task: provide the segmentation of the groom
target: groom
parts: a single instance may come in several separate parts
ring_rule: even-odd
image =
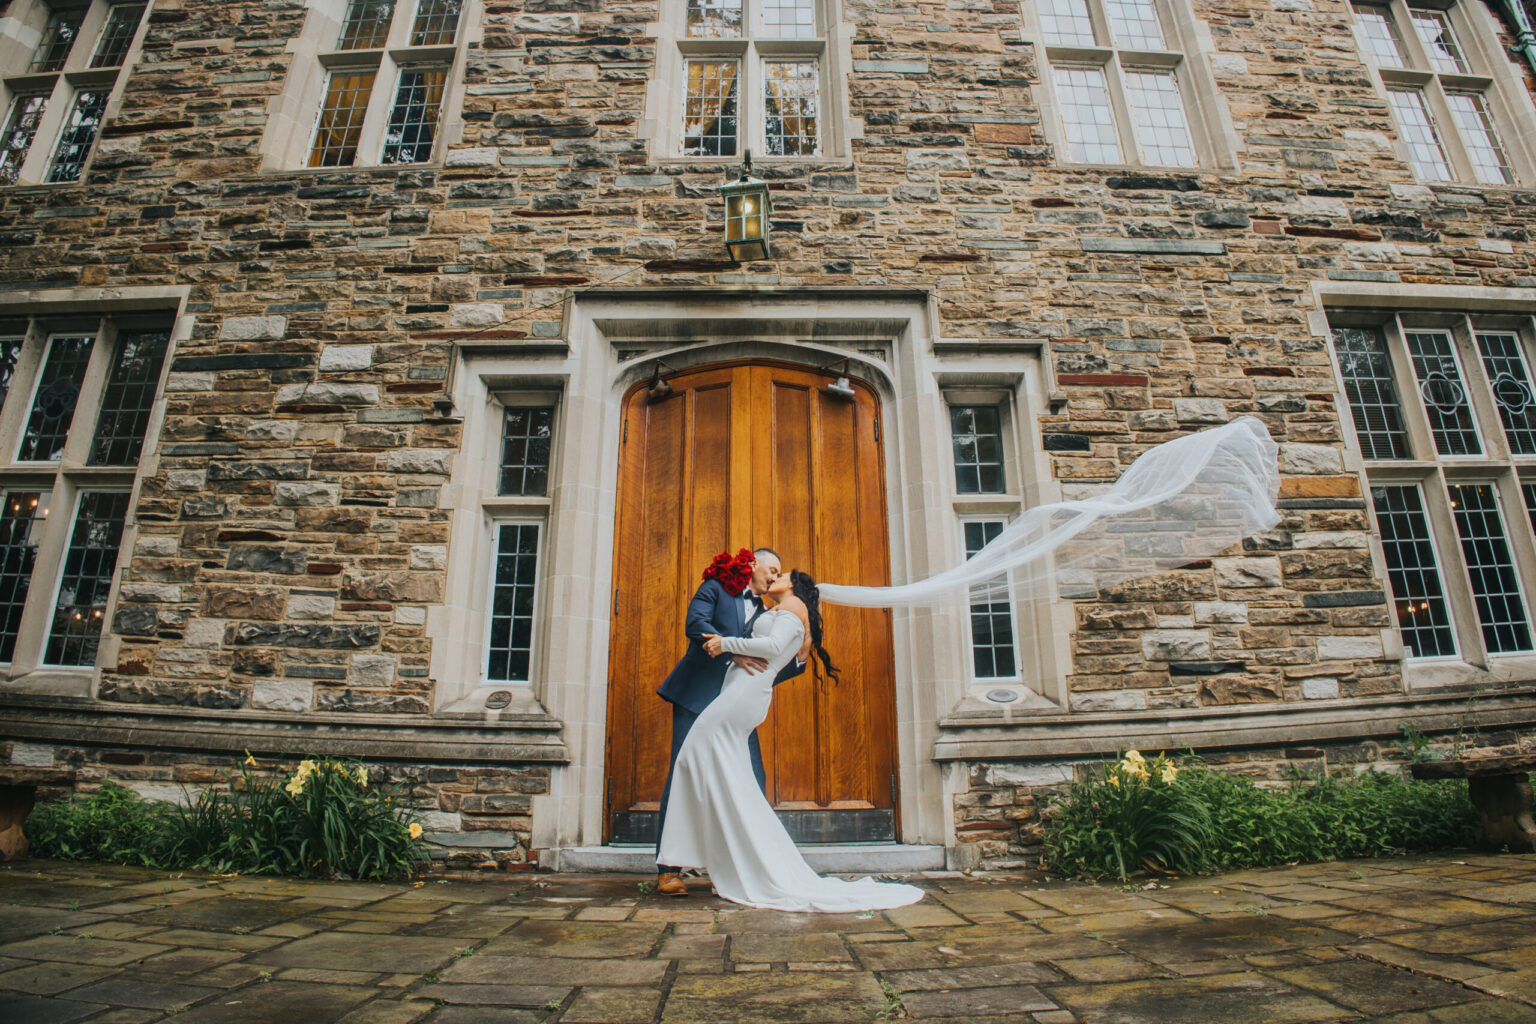
[[[696,590],[686,612],[685,632],[689,640],[689,648],[656,693],[672,704],[672,733],[669,769],[657,821],[658,846],[667,811],[673,767],[689,730],[706,707],[718,696],[732,660],[754,674],[766,668],[767,660],[740,655],[713,658],[703,650],[704,637],[711,635],[733,637],[748,636],[753,622],[763,609],[760,596],[781,570],[780,557],[770,548],[758,548],[753,552],[754,564],[750,580],[739,596],[731,596],[717,579],[706,579]],[[657,892],[670,896],[688,895],[678,867],[658,863]],[[749,744],[752,767],[760,787],[766,791],[766,776],[756,731],[752,733]],[[801,674],[806,666],[798,659],[787,664],[774,680],[774,685]]]

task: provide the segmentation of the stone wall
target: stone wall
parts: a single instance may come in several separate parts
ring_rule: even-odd
[[[538,867],[538,852],[532,847],[532,799],[549,791],[549,767],[538,765],[497,765],[407,764],[363,759],[373,785],[393,788],[396,800],[421,819],[434,869],[525,871]],[[146,799],[184,803],[206,789],[227,789],[231,778],[238,780],[241,759],[219,757],[192,751],[92,745],[56,745],[0,740],[0,763],[74,769],[77,773],[74,787],[40,787],[39,798],[86,797],[108,781],[133,789]],[[262,757],[253,771],[259,776],[292,775],[300,758],[278,759]]]

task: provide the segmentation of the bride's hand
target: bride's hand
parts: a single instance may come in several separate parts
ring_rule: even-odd
[[[705,636],[703,647],[706,653],[712,658],[720,655],[723,649],[721,638],[717,635],[709,634]]]

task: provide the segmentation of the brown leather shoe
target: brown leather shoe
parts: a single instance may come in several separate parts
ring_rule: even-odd
[[[663,872],[658,875],[656,890],[659,895],[678,897],[688,896],[688,890],[679,873],[671,872]]]

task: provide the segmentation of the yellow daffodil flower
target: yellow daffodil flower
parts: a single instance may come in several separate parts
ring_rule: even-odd
[[[295,775],[283,788],[292,796],[296,797],[302,794],[304,787],[304,780],[302,776]]]
[[[365,766],[359,765],[356,775],[356,782],[359,787],[363,787],[367,785],[368,774]]]
[[[411,840],[419,839],[423,833],[423,827],[418,823],[412,822],[409,827],[409,833]]]
[[[249,767],[257,767],[257,761],[247,748],[244,752],[246,755],[243,764]]]
[[[1164,766],[1161,772],[1161,780],[1165,783],[1173,783],[1179,771],[1175,766],[1169,764]]]

